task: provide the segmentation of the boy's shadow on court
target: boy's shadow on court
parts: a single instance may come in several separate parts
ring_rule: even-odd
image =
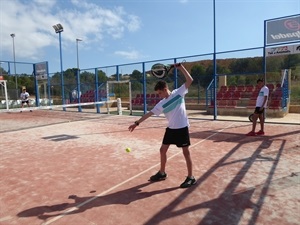
[[[50,205],[39,206],[25,210],[17,214],[18,217],[33,217],[35,216],[41,219],[45,220],[51,217],[55,217],[64,214],[75,214],[80,213],[92,208],[97,207],[108,205],[116,204],[120,204],[127,205],[135,201],[153,196],[153,195],[160,194],[172,191],[178,189],[178,187],[166,188],[167,189],[157,190],[148,192],[144,192],[140,189],[151,184],[151,181],[131,188],[102,196],[95,196],[79,197],[76,195],[71,195],[67,198],[74,199],[74,203],[63,203],[54,205]],[[67,213],[65,212],[62,212],[68,209],[71,211]],[[74,207],[74,211],[70,209]],[[52,213],[57,212],[54,214]]]

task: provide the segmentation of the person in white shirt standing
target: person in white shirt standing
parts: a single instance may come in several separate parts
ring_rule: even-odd
[[[29,96],[30,96],[28,92],[27,93],[26,88],[23,88],[22,91],[21,95],[20,93],[21,102],[21,106],[22,110],[24,108],[24,104],[27,104],[28,107],[30,107],[29,102]],[[23,110],[19,111],[22,112],[22,111]],[[29,111],[32,112],[32,110]]]
[[[257,85],[260,89],[261,88],[258,94],[256,102],[256,106],[252,119],[252,130],[248,133],[245,135],[249,136],[264,135],[264,112],[267,105],[269,93],[269,91],[268,87],[264,84],[264,80],[262,79],[258,79],[257,81]],[[255,132],[257,120],[259,117],[260,123],[260,125],[261,129],[257,132]]]
[[[186,70],[182,64],[174,66],[181,71],[185,78],[185,83],[177,89],[170,91],[166,82],[162,80],[158,81],[154,89],[158,95],[163,99],[156,104],[152,110],[145,114],[138,120],[134,122],[134,124],[130,125],[128,129],[132,132],[139,124],[153,115],[159,115],[163,113],[168,121],[168,126],[165,131],[164,137],[160,149],[160,170],[154,175],[150,177],[150,181],[156,181],[165,180],[167,177],[165,170],[167,159],[167,152],[171,143],[178,147],[182,148],[183,154],[185,158],[187,169],[188,174],[185,180],[180,186],[182,188],[186,188],[196,184],[196,180],[193,175],[192,170],[192,162],[190,153],[189,148],[190,143],[189,130],[189,122],[187,116],[185,104],[184,97],[188,92],[188,89],[192,83],[193,79],[187,70]]]

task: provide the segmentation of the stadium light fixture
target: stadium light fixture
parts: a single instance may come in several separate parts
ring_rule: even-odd
[[[53,27],[56,33],[59,33],[63,31],[63,26],[60,24],[55,24],[57,25],[53,25]]]

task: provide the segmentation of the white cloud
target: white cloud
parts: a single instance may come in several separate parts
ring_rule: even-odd
[[[134,50],[130,51],[115,51],[115,53],[113,54],[120,56],[121,56],[127,59],[132,60],[136,60],[142,58],[142,56],[138,51]]]
[[[128,16],[129,18],[129,24],[128,22],[127,27],[129,31],[133,31],[133,32],[139,29],[141,25],[141,21],[140,21],[139,17],[138,17],[134,15],[130,15]]]
[[[55,24],[60,23],[64,26],[63,39],[63,47],[73,46],[77,37],[84,38],[84,45],[88,46],[93,44],[97,44],[101,43],[105,45],[102,40],[118,39],[124,36],[125,32],[132,32],[137,31],[140,27],[140,19],[135,15],[130,15],[121,7],[105,8],[97,4],[91,3],[87,1],[80,1],[76,0],[68,1],[42,0],[35,0],[27,1],[16,0],[12,1],[0,1],[0,47],[1,53],[0,58],[6,60],[11,56],[12,41],[9,34],[16,33],[15,44],[18,51],[17,57],[22,58],[35,59],[40,58],[44,54],[44,48],[52,46],[57,47],[58,38],[52,27]]]
[[[57,3],[56,0],[33,0],[33,4],[38,5],[39,5],[39,7],[41,10],[49,8],[51,8]]]

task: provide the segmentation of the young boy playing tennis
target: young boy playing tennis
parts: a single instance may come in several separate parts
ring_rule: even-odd
[[[160,150],[160,170],[154,175],[150,177],[150,181],[156,181],[165,180],[167,176],[165,170],[167,159],[167,152],[171,144],[175,144],[177,147],[181,147],[186,161],[188,175],[185,180],[180,186],[182,188],[186,188],[191,186],[196,183],[196,179],[194,177],[192,173],[192,162],[190,153],[189,148],[190,143],[189,130],[189,122],[187,116],[185,104],[184,100],[184,96],[188,93],[188,89],[192,83],[193,80],[188,71],[180,64],[175,66],[182,72],[185,77],[186,81],[182,86],[177,89],[170,91],[166,82],[164,81],[158,81],[154,89],[162,100],[156,104],[152,110],[145,114],[138,120],[134,122],[134,124],[130,125],[128,129],[132,132],[135,128],[145,120],[154,115],[159,115],[163,112],[168,122],[168,126],[166,129]]]
[[[264,84],[264,80],[262,79],[258,79],[257,81],[257,85],[260,89],[260,90],[257,97],[256,103],[256,107],[254,112],[252,122],[253,120],[252,126],[252,130],[248,133],[245,135],[249,136],[264,135],[264,110],[267,106],[268,98],[269,94],[269,90],[267,86],[265,85]],[[255,132],[257,120],[259,117],[260,123],[260,125],[261,129],[257,132]]]
[[[21,103],[21,108],[23,109],[25,103],[26,104],[27,104],[28,109],[30,107],[29,102],[29,94],[26,90],[26,88],[23,88],[22,91],[21,95],[20,93]],[[19,112],[22,112],[22,109],[21,111]],[[32,110],[29,111],[32,112]]]

